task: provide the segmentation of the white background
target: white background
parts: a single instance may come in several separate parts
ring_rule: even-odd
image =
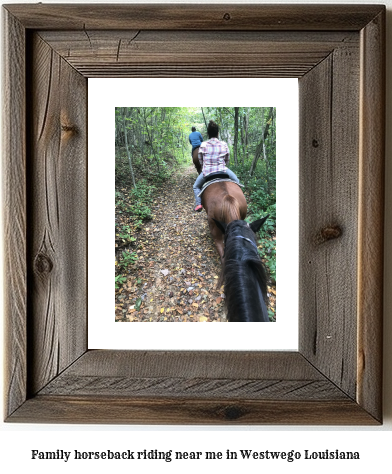
[[[294,473],[330,473],[332,469],[339,473],[358,468],[369,471],[390,472],[390,454],[392,422],[392,293],[390,289],[392,285],[392,219],[391,211],[392,193],[392,176],[391,157],[392,147],[391,120],[392,102],[391,93],[392,87],[391,78],[392,66],[390,54],[392,20],[391,16],[392,0],[385,0],[388,9],[387,24],[387,138],[385,236],[385,265],[384,386],[384,425],[380,427],[344,427],[258,426],[254,427],[154,426],[118,426],[1,424],[0,441],[0,458],[1,468],[27,472],[51,473],[55,470],[59,472],[84,472],[89,468],[97,473],[105,473],[110,469],[120,472],[145,472],[154,468],[162,472],[197,472],[201,469],[209,473],[221,468],[228,473],[235,473],[245,469],[250,473],[258,473],[266,469],[287,469]],[[219,451],[246,449],[263,450],[301,450],[308,449],[321,450],[327,449],[360,450],[361,461],[298,461],[293,463],[250,461],[246,462],[222,461],[204,461],[168,463],[161,461],[153,461],[147,464],[131,464],[127,461],[76,462],[68,463],[61,461],[31,461],[30,456],[32,448],[47,451],[59,449],[70,450],[115,450],[172,449],[176,450]],[[328,3],[362,3],[358,1],[334,0]],[[318,3],[304,0],[297,2],[286,0],[282,3]],[[271,0],[265,2],[248,0],[247,3],[275,3]],[[367,0],[366,3],[377,4],[382,2]],[[13,3],[29,3],[21,1],[13,0]],[[226,0],[226,3],[242,3]]]
[[[291,230],[298,228],[298,80],[292,79],[90,79],[88,88],[89,94],[89,230],[89,293],[89,316],[88,347],[105,349],[220,350],[296,350],[298,345],[298,235]],[[202,107],[211,106],[276,107],[277,125],[277,322],[270,324],[204,324],[184,323],[178,324],[114,323],[114,253],[113,249],[114,227],[114,112],[115,106],[177,106]],[[192,99],[195,90],[203,90],[202,101]],[[97,138],[96,130],[107,130],[105,134]],[[184,215],[192,213],[192,209],[183,208]],[[199,218],[206,219],[204,212]],[[191,186],[188,194],[193,195]]]

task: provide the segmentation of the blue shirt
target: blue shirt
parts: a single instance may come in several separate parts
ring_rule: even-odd
[[[199,147],[203,141],[203,138],[200,132],[196,131],[194,132],[192,132],[189,136],[189,141],[191,144],[193,148]]]

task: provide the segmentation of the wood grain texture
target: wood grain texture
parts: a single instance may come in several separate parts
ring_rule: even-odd
[[[18,21],[5,11],[3,18],[4,33],[3,70],[3,105],[2,116],[3,126],[2,168],[4,231],[4,297],[6,365],[4,386],[5,390],[4,416],[8,416],[26,400],[27,367],[26,354],[27,336],[26,329],[27,295],[26,232],[26,145],[25,60],[25,30]]]
[[[299,77],[305,74],[343,42],[348,46],[357,41],[357,33],[343,32],[333,32],[319,36],[312,32],[292,32],[284,36],[279,32],[236,32],[206,31],[143,31],[131,30],[107,31],[85,30],[80,32],[62,31],[42,31],[39,36],[85,77],[137,77],[144,74],[170,77],[176,75],[181,77],[222,76],[242,77],[248,75],[260,77]]]
[[[337,49],[300,81],[301,126],[300,131],[300,191],[300,340],[301,352],[326,375],[354,399],[356,391],[356,331],[357,309],[356,294],[357,254],[358,172],[358,150],[359,130],[357,121],[359,99],[359,50],[342,48]]]
[[[299,352],[281,352],[205,351],[130,351],[108,350],[90,350],[73,364],[67,371],[67,375],[76,376],[84,375],[88,376],[119,377],[170,377],[201,377],[218,379],[237,378],[246,379],[265,378],[269,379],[278,378],[292,380],[324,380],[324,376],[307,361]]]
[[[383,309],[383,284],[384,188],[385,120],[385,12],[383,11],[361,31],[361,79],[360,118],[361,127],[360,144],[359,208],[358,225],[359,232],[358,261],[358,373],[357,400],[378,419],[382,419],[382,320],[381,316]]]
[[[152,378],[150,375],[146,377],[132,377],[74,376],[62,375],[41,391],[39,395],[86,396],[95,396],[98,390],[101,396],[111,396],[140,398],[144,397],[159,398],[176,398],[183,399],[187,398],[214,399],[218,398],[234,400],[241,400],[245,398],[249,400],[290,400],[303,401],[326,400],[331,401],[346,400],[346,395],[328,380],[321,381],[309,380],[296,380],[262,379],[258,377],[254,379],[209,379],[205,377],[166,377]]]
[[[34,33],[29,39],[32,46],[32,69],[30,89],[31,99],[31,145],[28,168],[29,180],[28,196],[29,208],[29,274],[31,289],[30,305],[31,315],[29,347],[34,363],[30,365],[29,390],[34,394],[86,351],[87,285],[87,173],[86,150],[86,79],[78,73]]]
[[[253,352],[205,352],[119,351],[96,350],[88,352],[41,390],[35,399],[39,403],[25,404],[11,421],[28,421],[31,415],[51,422],[71,421],[92,422],[99,419],[99,422],[140,423],[228,423],[251,424],[279,423],[286,424],[319,424],[322,418],[323,423],[342,424],[349,419],[352,424],[375,424],[374,420],[331,381],[317,370],[299,353]],[[51,407],[41,413],[40,400]]]
[[[239,400],[246,398],[250,400],[344,400],[347,396],[317,370],[299,353],[259,352],[243,352],[177,351],[173,352],[155,351],[118,351],[94,350],[87,353],[41,391],[39,395],[66,395],[79,396],[94,395],[98,389],[99,395],[142,398],[166,398],[171,397],[180,399],[189,398],[213,399],[217,398]]]
[[[317,425],[376,425],[376,421],[354,401],[347,399],[340,401],[307,401],[251,400],[245,399],[239,400],[217,399],[204,400],[196,399],[156,399],[97,396],[74,397],[70,396],[38,396],[24,404],[9,421],[14,422],[55,423],[86,423],[146,424],[155,425],[165,424],[212,425]]]
[[[294,31],[298,30],[319,31],[337,31],[341,30],[356,31],[364,27],[381,10],[379,5],[309,5],[223,5],[203,5],[202,9],[199,5],[171,4],[162,5],[154,4],[146,5],[80,4],[76,5],[22,4],[5,6],[11,13],[18,17],[26,28],[37,29],[68,29],[72,30],[95,29],[109,30],[114,29],[152,29],[175,30],[273,30]]]

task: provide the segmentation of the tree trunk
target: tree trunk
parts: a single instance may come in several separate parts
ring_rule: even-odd
[[[238,121],[239,107],[234,107],[235,114],[234,119],[234,141],[233,148],[234,162],[237,167],[238,164],[237,155],[238,135]]]
[[[243,135],[243,151],[242,164],[244,164],[244,158],[247,158],[248,150],[248,138],[249,118],[250,109],[248,106],[247,111],[244,115],[243,120],[243,129],[242,127]]]
[[[134,188],[136,188],[136,184],[135,180],[134,173],[133,169],[131,156],[128,143],[128,136],[126,127],[125,122],[125,113],[123,110],[123,128],[125,140],[125,144],[128,156],[129,163],[132,179]]]
[[[223,118],[221,109],[219,108],[217,108],[218,112],[219,112],[220,122],[220,138],[227,143],[228,146],[229,144],[230,138],[228,133],[225,133],[226,131],[225,123]]]
[[[202,106],[201,109],[203,116],[206,128],[206,132],[208,127],[207,124],[206,120]]]
[[[143,108],[143,111],[144,121],[147,133],[149,139],[149,143],[151,147],[152,151],[153,154],[157,164],[158,170],[159,171],[160,171],[160,167],[158,158],[154,149],[152,142],[152,137],[149,130],[146,117],[145,114],[145,108]]]
[[[266,124],[262,126],[262,136],[260,141],[256,149],[255,156],[252,163],[249,173],[250,176],[252,176],[255,170],[257,163],[258,159],[263,151],[264,157],[264,159],[268,159],[267,158],[265,151],[265,143],[264,143],[268,135],[270,124],[272,119],[273,111],[273,107],[271,107],[270,106]],[[264,108],[263,110],[263,121],[264,119]]]

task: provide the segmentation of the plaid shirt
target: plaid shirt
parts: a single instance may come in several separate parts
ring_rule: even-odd
[[[225,142],[221,141],[216,138],[211,138],[211,139],[201,144],[199,149],[198,158],[203,171],[203,176],[207,176],[211,173],[221,171],[226,171],[226,166],[229,162],[229,150],[228,146]]]

